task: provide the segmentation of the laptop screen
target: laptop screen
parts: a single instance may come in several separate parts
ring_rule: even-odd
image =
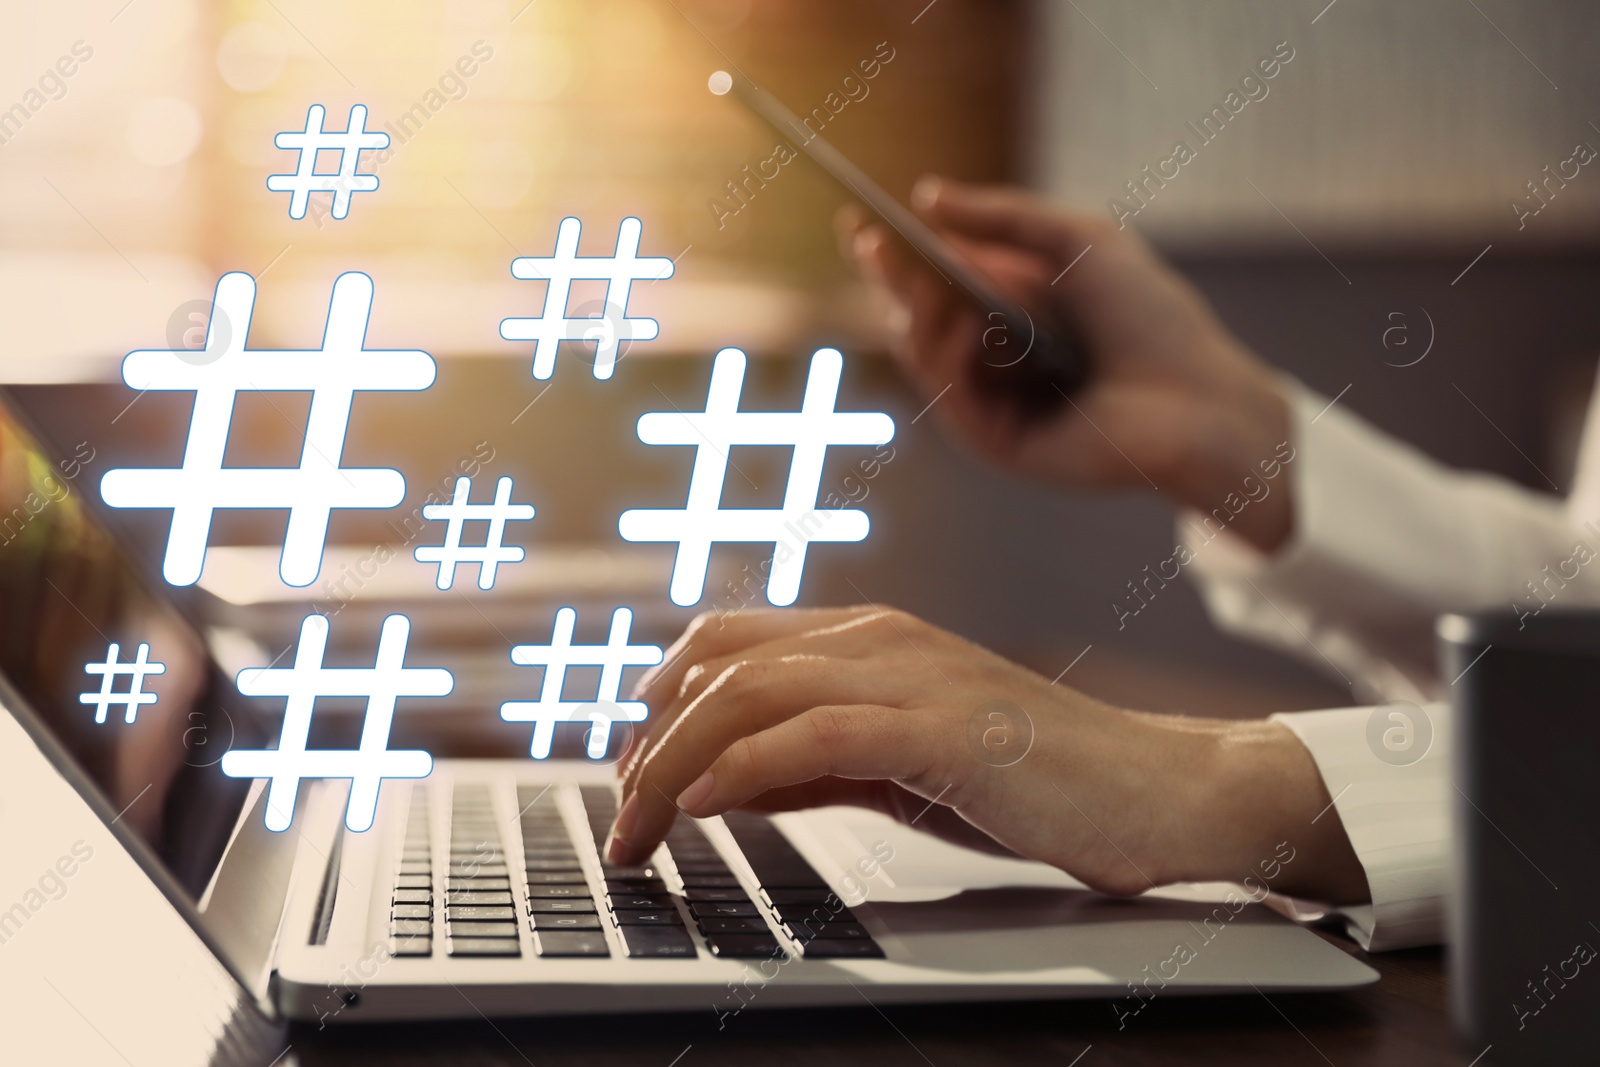
[[[259,730],[247,713],[223,707],[232,688],[214,665],[199,634],[167,601],[154,594],[85,502],[100,474],[88,443],[60,457],[47,454],[6,403],[0,402],[0,671],[103,794],[121,824],[141,836],[190,895],[198,900],[217,864],[251,783],[224,777],[216,765],[225,749],[241,741],[257,745]],[[148,645],[147,658],[165,669],[144,676],[140,688],[157,699],[135,706],[131,723],[127,702],[100,702],[103,678],[85,666],[107,664],[113,644],[124,668]],[[112,694],[129,692],[130,676],[122,672],[113,677]]]

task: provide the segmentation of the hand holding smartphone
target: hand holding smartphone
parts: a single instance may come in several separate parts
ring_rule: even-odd
[[[803,153],[874,213],[947,282],[961,291],[986,316],[979,373],[987,386],[1010,395],[1023,413],[1037,414],[1052,411],[1086,379],[1088,369],[1084,348],[1069,327],[1041,311],[1027,309],[1002,293],[947,241],[891,196],[860,168],[820,136],[807,129],[796,115],[767,91],[736,75],[717,70],[707,85],[715,95],[731,95]]]

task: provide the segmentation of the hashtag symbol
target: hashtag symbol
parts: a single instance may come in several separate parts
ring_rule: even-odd
[[[471,477],[460,477],[456,480],[452,501],[448,504],[427,504],[421,511],[426,520],[447,520],[444,544],[435,546],[420,546],[413,551],[416,561],[438,563],[437,589],[446,590],[452,587],[457,563],[479,563],[478,587],[486,591],[493,587],[498,564],[520,562],[526,554],[521,546],[503,546],[503,540],[506,521],[530,521],[536,513],[533,505],[509,503],[514,479],[504,476],[498,479],[494,501],[487,504],[470,504]],[[461,544],[466,521],[484,521],[488,523],[484,544],[478,547]]]
[[[104,663],[90,662],[85,665],[85,674],[102,676],[101,690],[78,695],[80,703],[96,705],[95,723],[103,725],[106,721],[109,706],[115,702],[125,706],[125,722],[131,724],[135,722],[138,709],[143,705],[156,703],[157,694],[142,692],[144,677],[166,673],[165,664],[148,661],[149,643],[139,643],[134,660],[126,664],[119,663],[120,645],[114,642],[110,643]],[[129,675],[129,689],[122,693],[113,693],[112,688],[117,675]]]
[[[229,777],[270,779],[266,800],[265,825],[270,831],[285,831],[292,823],[300,781],[319,778],[351,780],[344,821],[350,831],[363,832],[373,825],[380,785],[385,778],[424,778],[432,772],[432,757],[425,751],[387,749],[397,697],[443,697],[453,690],[453,675],[443,668],[408,668],[403,665],[411,626],[407,616],[396,614],[383,619],[373,668],[326,668],[322,666],[329,629],[328,619],[316,613],[303,618],[293,666],[244,669],[235,681],[243,695],[283,697],[287,700],[277,749],[230,751],[222,757],[221,770]],[[355,749],[307,749],[315,700],[326,697],[365,697],[366,703],[359,746]]]
[[[717,353],[704,412],[647,412],[637,422],[639,440],[650,445],[693,445],[697,449],[685,508],[678,510],[628,510],[619,517],[620,536],[631,542],[676,542],[678,546],[670,587],[671,600],[682,607],[696,604],[702,595],[713,542],[774,543],[774,556],[767,588],[769,603],[788,606],[797,598],[809,542],[855,542],[866,538],[870,524],[866,513],[855,509],[816,510],[825,454],[829,445],[880,445],[893,438],[894,422],[883,412],[835,412],[843,356],[835,349],[819,349],[812,358],[802,408],[799,412],[742,412],[738,410],[746,364],[744,352],[730,347]],[[729,450],[733,445],[790,446],[793,450],[783,503],[778,509],[724,509],[720,506],[729,462]]]
[[[602,759],[609,747],[612,721],[643,722],[649,711],[643,702],[618,700],[623,669],[628,666],[651,666],[662,662],[662,649],[656,645],[629,645],[632,611],[624,606],[614,610],[607,645],[579,646],[571,644],[576,615],[574,608],[562,607],[556,614],[550,645],[516,645],[510,653],[513,664],[544,667],[539,700],[504,702],[499,712],[507,722],[531,722],[535,724],[530,753],[535,760],[549,757],[557,723],[588,719],[587,755],[592,759]],[[562,698],[568,667],[575,666],[600,666],[601,672],[595,701],[567,701]]]
[[[637,256],[643,224],[632,216],[621,221],[614,251],[611,256],[579,257],[577,253],[582,223],[570,216],[560,223],[554,257],[517,257],[511,264],[512,275],[520,279],[548,281],[542,313],[538,318],[508,318],[501,321],[500,332],[505,340],[535,340],[533,376],[541,380],[551,378],[558,347],[562,340],[595,340],[596,348],[593,372],[596,379],[611,378],[621,341],[650,340],[658,336],[659,326],[655,319],[625,315],[632,283],[637,280],[660,280],[672,276],[676,267],[671,258]],[[607,283],[605,312],[599,317],[567,318],[567,309],[573,280],[602,280]]]
[[[273,192],[291,192],[289,214],[294,220],[304,218],[311,192],[333,192],[332,218],[344,219],[348,214],[352,193],[374,191],[380,186],[377,175],[356,174],[361,150],[386,148],[390,141],[388,134],[380,131],[368,133],[364,128],[367,110],[363,104],[351,107],[345,132],[322,131],[325,107],[317,103],[308,109],[305,129],[300,132],[288,131],[275,134],[276,147],[299,150],[296,172],[292,174],[274,174],[267,177],[267,188]],[[319,173],[315,170],[318,151],[338,151],[340,168],[334,173]]]
[[[333,508],[390,508],[402,502],[405,481],[399,470],[346,468],[339,466],[355,391],[361,390],[422,390],[432,385],[436,367],[426,352],[368,350],[363,347],[373,292],[371,278],[359,272],[344,273],[335,281],[322,348],[308,351],[244,350],[255,294],[255,280],[235,271],[218,279],[203,361],[190,349],[133,351],[123,360],[123,379],[133,389],[194,391],[195,399],[181,468],[119,469],[106,472],[101,483],[102,498],[109,507],[172,509],[172,517],[163,570],[167,582],[179,586],[194,584],[201,574],[214,510],[282,508],[290,510],[280,564],[281,579],[291,586],[308,586],[319,574],[329,519]],[[224,467],[223,462],[236,395],[242,391],[312,393],[300,465],[295,468]]]

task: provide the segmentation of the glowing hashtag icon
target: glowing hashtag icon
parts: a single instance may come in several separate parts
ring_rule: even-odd
[[[511,701],[501,704],[500,717],[509,722],[533,722],[535,726],[529,754],[537,760],[550,756],[556,723],[588,720],[587,755],[592,759],[602,759],[610,744],[612,721],[643,722],[649,710],[642,702],[618,700],[623,669],[628,666],[653,666],[663,660],[660,646],[628,644],[633,612],[624,606],[614,610],[607,645],[577,646],[572,644],[576,611],[565,606],[557,611],[550,645],[516,645],[510,653],[513,664],[544,667],[538,701]],[[566,701],[562,695],[569,666],[599,666],[601,670],[596,699],[592,701]]]
[[[637,280],[660,280],[672,276],[676,267],[671,258],[637,256],[643,224],[634,216],[623,219],[612,256],[579,257],[577,253],[582,224],[578,218],[569,217],[560,222],[554,257],[517,257],[511,264],[512,275],[520,279],[548,281],[542,313],[538,318],[508,318],[501,321],[500,332],[505,340],[534,340],[533,377],[542,380],[552,377],[558,346],[562,340],[594,340],[596,348],[593,372],[596,379],[611,378],[622,341],[651,340],[658,336],[659,326],[655,319],[627,316],[626,310],[632,283]],[[604,313],[598,317],[567,318],[571,285],[574,280],[604,280],[607,284]]]
[[[503,475],[498,479],[494,501],[484,504],[470,504],[471,477],[457,477],[451,503],[425,505],[421,513],[426,520],[447,520],[444,544],[431,546],[420,546],[414,550],[414,558],[420,562],[430,562],[439,564],[437,589],[446,590],[452,587],[457,564],[475,562],[479,564],[478,587],[488,591],[494,585],[498,564],[520,562],[526,552],[521,546],[504,546],[503,541],[506,521],[527,521],[535,516],[533,505],[509,503],[514,479]],[[464,526],[467,521],[483,521],[489,524],[482,546],[462,545]]]
[[[102,663],[90,662],[85,665],[85,674],[102,676],[101,690],[78,695],[80,703],[96,705],[95,723],[102,724],[106,723],[109,706],[115,702],[125,706],[124,722],[131,724],[135,722],[138,710],[141,706],[156,703],[157,694],[142,692],[144,677],[166,673],[164,663],[148,661],[149,643],[139,643],[134,660],[125,664],[119,663],[120,645],[114,642],[109,644],[106,660]],[[129,675],[129,690],[119,693],[113,692],[113,682],[118,675]]]
[[[298,220],[305,216],[311,192],[333,192],[332,217],[341,220],[347,216],[353,191],[371,192],[379,187],[377,175],[356,173],[361,150],[386,148],[391,140],[386,132],[367,132],[364,127],[367,111],[365,105],[355,105],[350,110],[346,129],[343,133],[322,130],[325,108],[317,103],[308,108],[305,130],[280,132],[274,137],[277,148],[299,150],[295,174],[269,174],[266,184],[270,191],[291,193],[289,216]],[[339,170],[331,173],[319,173],[315,170],[318,152],[329,150],[339,152]]]
[[[346,806],[345,826],[352,831],[366,831],[374,822],[379,788],[385,778],[424,778],[432,772],[432,756],[423,750],[391,750],[387,749],[397,697],[443,697],[453,690],[453,675],[443,668],[408,668],[403,665],[411,626],[406,615],[392,614],[383,620],[373,668],[323,668],[329,625],[325,616],[314,614],[303,618],[293,667],[244,669],[237,676],[237,688],[246,696],[280,696],[287,700],[277,749],[230,751],[223,756],[220,769],[229,777],[270,779],[266,800],[265,826],[278,833],[292,825],[300,781],[315,778],[349,779],[352,783]],[[307,749],[315,700],[325,697],[366,697],[359,749]]]
[[[102,499],[110,507],[172,509],[172,518],[163,569],[165,580],[178,587],[193,584],[201,575],[214,510],[280,508],[290,511],[279,568],[283,582],[296,587],[310,585],[319,573],[329,519],[333,508],[391,508],[404,499],[405,481],[399,470],[345,468],[340,465],[354,394],[358,390],[423,390],[432,384],[436,372],[432,358],[422,351],[364,349],[373,291],[371,278],[359,272],[344,273],[336,280],[321,349],[302,351],[244,349],[254,301],[256,281],[246,273],[225,273],[217,284],[203,361],[191,349],[132,351],[123,362],[123,379],[133,389],[194,391],[195,397],[182,467],[107,471],[101,482]],[[236,395],[242,391],[312,393],[300,465],[295,468],[226,467],[223,463]]]
[[[637,421],[639,439],[649,445],[692,445],[697,448],[685,509],[629,509],[618,518],[621,537],[632,542],[677,542],[678,548],[670,586],[671,601],[683,607],[697,603],[702,595],[713,542],[773,542],[774,556],[767,588],[769,602],[779,607],[793,604],[798,593],[809,543],[863,541],[871,526],[867,515],[858,509],[816,510],[825,453],[831,445],[879,445],[893,439],[894,422],[883,412],[835,412],[843,356],[835,349],[820,349],[812,357],[802,409],[798,412],[742,412],[738,410],[747,359],[741,350],[728,347],[715,356],[705,412],[647,412]],[[725,509],[720,506],[729,462],[729,449],[734,445],[791,446],[793,450],[783,504],[778,509]]]

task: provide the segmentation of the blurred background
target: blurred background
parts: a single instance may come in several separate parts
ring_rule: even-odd
[[[953,449],[884,356],[885,308],[838,257],[830,220],[844,197],[802,159],[736,200],[727,186],[772,155],[774,138],[705,84],[712,70],[736,66],[801,113],[827,106],[826,136],[900,197],[923,172],[1029,185],[1085,210],[1138,207],[1131,224],[1168,252],[1264,357],[1440,459],[1563,490],[1600,340],[1595,308],[1600,174],[1541,183],[1584,143],[1600,146],[1599,8],[1569,0],[1270,0],[878,0],[480,0],[332,4],[298,0],[118,0],[40,5],[9,0],[0,66],[0,379],[64,455],[86,442],[89,495],[111,466],[178,465],[188,424],[188,394],[134,394],[117,376],[128,349],[198,343],[216,277],[240,269],[260,281],[250,347],[316,348],[333,278],[359,268],[377,284],[368,345],[427,349],[440,363],[431,392],[358,397],[344,462],[402,468],[411,494],[398,511],[339,514],[321,581],[308,592],[275,584],[283,515],[219,517],[203,591],[185,596],[248,661],[292,631],[307,596],[342,609],[428,588],[401,521],[470,462],[490,476],[510,473],[539,516],[507,536],[531,552],[492,595],[458,587],[418,629],[504,664],[506,643],[547,640],[554,606],[580,604],[579,640],[600,640],[612,605],[634,605],[647,636],[665,643],[691,614],[666,600],[670,554],[620,541],[615,517],[627,507],[680,506],[694,450],[642,447],[633,426],[644,410],[702,407],[713,352],[737,344],[753,356],[746,406],[797,407],[809,353],[827,343],[848,357],[840,407],[891,411],[899,427],[892,459],[864,476],[869,450],[832,449],[823,489],[849,484],[874,523],[870,540],[811,553],[800,603],[884,602],[908,609],[1054,675],[1112,699],[1169,710],[1246,713],[1348,703],[1353,694],[1309,665],[1218,635],[1187,586],[1174,584],[1121,631],[1112,607],[1143,567],[1172,554],[1172,513],[1154,495],[1066,496],[1015,482]],[[548,255],[565,215],[582,218],[584,255],[608,253],[622,217],[644,220],[643,253],[677,260],[671,280],[635,286],[629,311],[660,319],[660,339],[631,346],[612,381],[595,382],[577,345],[565,345],[550,383],[530,377],[531,343],[501,340],[501,318],[537,314],[540,287],[510,277],[514,255]],[[294,165],[273,134],[301,128],[308,104],[324,103],[333,129],[358,102],[394,140],[382,162],[363,157],[382,188],[354,195],[348,219],[331,219],[324,196],[298,221],[264,180]],[[1274,50],[1290,55],[1268,87],[1144,205],[1128,190]],[[240,399],[229,462],[294,464],[308,399],[259,394]],[[744,449],[729,504],[780,500],[786,460]],[[702,607],[735,611],[752,593],[727,588],[761,551],[721,547]],[[108,516],[156,561],[165,545],[166,515],[123,511]],[[573,308],[602,294],[576,286]]]

